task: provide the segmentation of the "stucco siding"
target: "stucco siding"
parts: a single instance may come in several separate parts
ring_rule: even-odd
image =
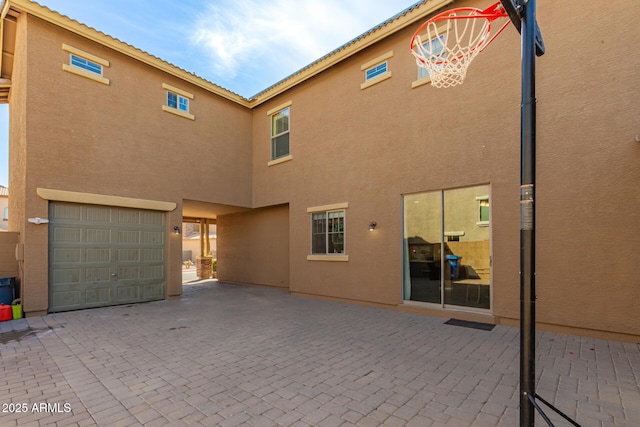
[[[17,160],[17,180],[24,179],[24,210],[16,209],[16,218],[47,217],[48,201],[36,195],[36,188],[48,188],[82,193],[174,202],[178,208],[167,214],[167,232],[182,222],[182,199],[188,199],[248,207],[251,203],[250,137],[251,115],[247,109],[100,45],[30,15],[20,15],[19,33],[27,34],[18,40],[19,51],[16,57],[17,102],[12,112],[12,128],[19,132],[11,146],[26,151],[25,160]],[[25,224],[25,259],[25,313],[47,311],[47,257],[48,235],[46,226]],[[64,71],[61,66],[69,62],[69,53],[62,49],[63,43],[109,61],[102,74],[110,80],[107,85]],[[167,297],[181,294],[181,245],[180,238],[167,240]],[[178,87],[195,95],[189,108],[196,120],[190,120],[162,111],[167,97],[163,83]],[[20,94],[20,66],[27,62],[25,92]],[[20,198],[21,184],[16,184],[16,199]],[[16,108],[24,108],[25,114],[13,113]]]
[[[219,216],[217,222],[217,276],[219,280],[234,282],[264,285],[288,289],[290,284],[289,273],[289,206],[284,205],[252,210],[242,213]]]

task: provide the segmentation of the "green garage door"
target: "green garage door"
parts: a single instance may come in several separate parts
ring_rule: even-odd
[[[165,295],[165,212],[114,207],[57,202],[50,202],[49,218],[49,312],[55,312],[164,299]]]

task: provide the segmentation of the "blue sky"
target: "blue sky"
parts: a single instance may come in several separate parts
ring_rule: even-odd
[[[40,4],[134,46],[243,96],[250,97],[263,90],[417,2],[416,0],[146,0],[39,0]],[[0,105],[0,185],[8,186],[8,130],[7,105]]]

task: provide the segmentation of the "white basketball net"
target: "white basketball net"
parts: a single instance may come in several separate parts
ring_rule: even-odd
[[[491,30],[490,21],[484,17],[469,18],[482,12],[478,11],[455,11],[444,17],[427,23],[420,33],[415,37],[411,51],[415,57],[418,65],[426,70],[433,86],[439,88],[446,88],[463,83],[468,67],[477,54],[487,45],[488,37]]]

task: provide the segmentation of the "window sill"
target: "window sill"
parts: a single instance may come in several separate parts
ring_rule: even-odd
[[[349,261],[349,256],[347,255],[340,254],[336,254],[334,255],[308,255],[307,257],[307,261],[322,261],[341,262],[345,262]]]
[[[430,75],[425,77],[421,78],[413,82],[412,83],[411,87],[414,88],[418,87],[431,83]]]
[[[285,156],[272,160],[267,163],[267,166],[272,166],[289,161],[293,159],[292,155],[290,154],[286,156]]]
[[[73,74],[93,80],[106,85],[110,85],[110,80],[98,75],[82,69],[67,64],[63,64],[62,69]]]
[[[163,111],[179,116],[185,118],[192,120],[195,120],[195,116],[191,114],[182,111],[175,108],[172,108],[165,105],[163,105],[162,108]]]
[[[365,89],[381,82],[392,77],[392,72],[388,71],[375,77],[361,84],[361,90]]]
[[[475,224],[479,227],[488,227],[490,225],[490,221],[479,221]]]

